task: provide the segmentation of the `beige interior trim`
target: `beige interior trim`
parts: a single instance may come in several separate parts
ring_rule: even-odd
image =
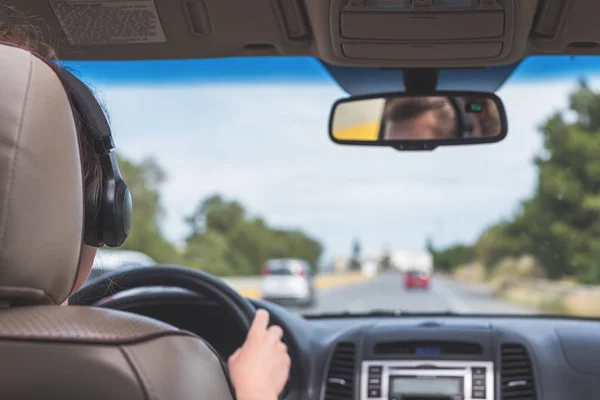
[[[83,182],[78,136],[72,108],[66,92],[55,70],[45,61],[26,50],[0,43],[0,71],[2,89],[0,95],[0,182],[3,189],[0,194],[0,299],[13,305],[39,303],[60,304],[68,297],[75,281],[80,257],[84,219]]]

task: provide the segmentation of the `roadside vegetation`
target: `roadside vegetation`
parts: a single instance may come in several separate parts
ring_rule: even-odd
[[[323,250],[322,245],[318,240],[301,231],[273,228],[263,218],[251,216],[239,202],[226,199],[218,194],[199,200],[195,209],[191,210],[185,221],[189,228],[189,233],[183,246],[178,247],[165,238],[160,228],[164,212],[161,203],[160,191],[167,178],[166,173],[156,161],[152,158],[136,163],[119,157],[119,164],[123,175],[130,187],[134,201],[132,229],[129,237],[122,248],[146,253],[160,263],[183,265],[200,269],[221,276],[259,275],[265,263],[269,258],[294,257],[306,259],[315,268]]]
[[[540,127],[544,145],[542,151],[533,159],[538,171],[537,185],[533,196],[523,200],[512,217],[488,227],[474,244],[463,244],[444,249],[436,249],[430,246],[438,267],[452,273],[460,279],[488,283],[499,296],[524,303],[543,311],[580,315],[600,316],[600,275],[600,94],[593,91],[583,80],[570,96],[569,109],[555,112]]]

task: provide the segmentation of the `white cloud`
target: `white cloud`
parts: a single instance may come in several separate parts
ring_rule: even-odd
[[[184,87],[98,87],[110,112],[118,148],[124,154],[136,160],[153,154],[167,170],[169,179],[162,192],[167,213],[163,229],[170,239],[180,242],[187,232],[182,219],[202,197],[218,192],[241,201],[254,214],[263,216],[276,226],[301,228],[323,240],[330,255],[349,251],[353,236],[358,235],[366,248],[381,248],[385,243],[393,248],[419,248],[429,233],[439,245],[472,240],[489,224],[512,213],[520,201],[532,192],[536,180],[531,158],[541,147],[541,138],[536,128],[552,112],[566,106],[567,95],[574,87],[574,81],[545,84],[509,85],[499,93],[506,105],[510,124],[508,137],[502,142],[494,145],[442,148],[433,152],[405,153],[383,148],[346,147],[333,144],[326,135],[329,110],[334,100],[345,95],[338,87],[319,85],[224,85]]]

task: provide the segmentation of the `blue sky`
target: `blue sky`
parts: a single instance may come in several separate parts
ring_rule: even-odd
[[[75,72],[94,87],[109,111],[118,151],[135,161],[153,155],[167,171],[168,180],[162,191],[166,214],[163,224],[164,234],[174,242],[181,242],[187,233],[183,218],[201,198],[216,192],[242,202],[252,214],[262,216],[275,226],[302,229],[324,242],[328,257],[348,254],[353,237],[358,237],[368,252],[377,252],[385,246],[393,249],[420,248],[429,233],[440,246],[473,240],[491,223],[511,215],[520,201],[532,192],[535,184],[535,172],[531,160],[542,144],[536,129],[553,111],[566,107],[568,95],[580,77],[596,77],[600,69],[600,58],[541,57],[525,61],[498,93],[505,103],[509,119],[508,138],[496,145],[442,148],[430,153],[401,153],[390,149],[335,146],[327,136],[327,124],[331,103],[346,95],[315,60],[307,58],[226,59],[144,62],[89,62],[69,63]]]

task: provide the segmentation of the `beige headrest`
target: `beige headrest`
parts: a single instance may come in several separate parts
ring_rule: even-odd
[[[84,219],[83,188],[79,146],[73,112],[65,89],[51,66],[26,50],[0,43],[0,302],[9,301],[12,305],[25,304],[59,304],[67,298],[75,282],[81,249]]]

